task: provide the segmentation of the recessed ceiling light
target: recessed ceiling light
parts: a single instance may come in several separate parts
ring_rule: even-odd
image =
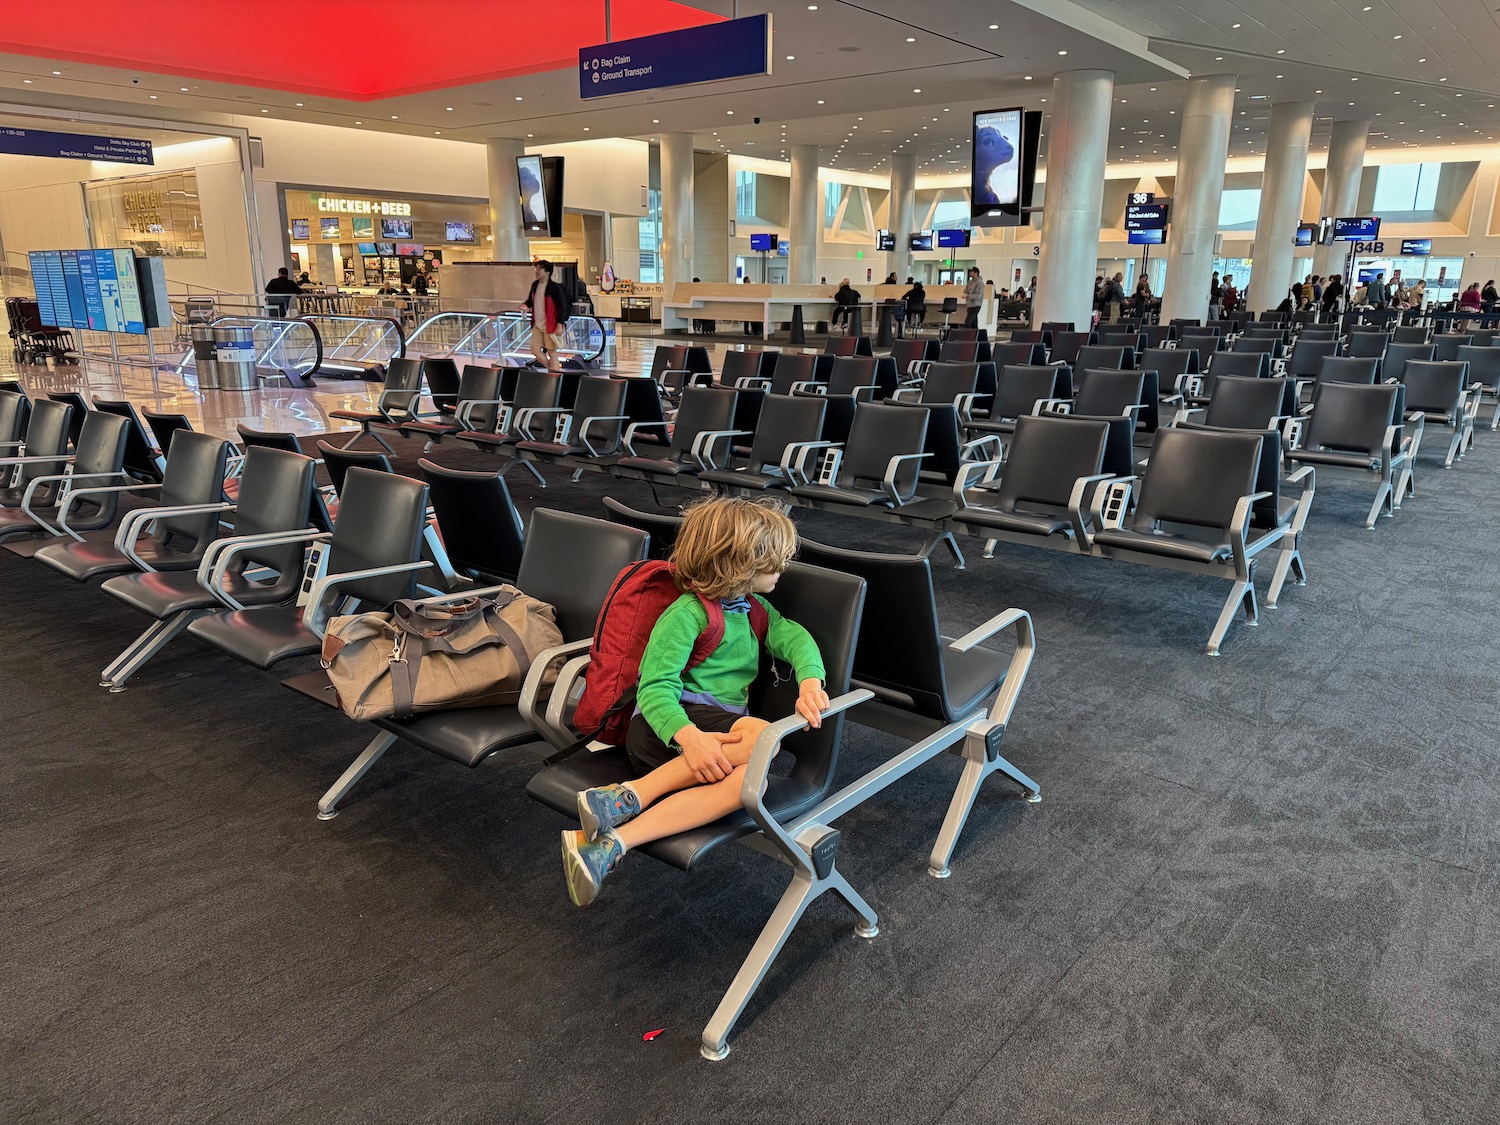
[[[591,131],[589,127],[583,127],[583,132],[587,132]]]
[[[362,121],[358,120],[354,123],[357,125],[362,125],[363,123]]]
[[[907,37],[905,41],[908,43],[913,43],[917,40],[913,37]]]
[[[515,96],[515,101],[519,102],[524,100],[523,96]]]
[[[1439,82],[1446,82],[1448,79],[1445,77],[1439,78]]]
[[[33,84],[33,80],[29,79],[24,79],[22,84]],[[152,95],[153,99],[156,95]]]
[[[921,94],[921,88],[914,88],[912,92],[915,94]]]
[[[55,70],[50,73],[54,76],[61,76],[63,72]]]
[[[659,124],[661,120],[657,119],[652,119],[652,123],[655,124]]]
[[[1239,23],[1235,23],[1231,25],[1233,29],[1239,29],[1242,25]]]
[[[1066,56],[1068,53],[1068,51],[1064,49],[1065,50],[1060,50],[1056,53],[1060,56]]]
[[[440,136],[442,135],[441,131],[435,131],[434,134],[436,136]]]
[[[1216,56],[1214,61],[1223,61],[1224,56]]]
[[[452,112],[454,111],[454,107],[450,106],[445,107],[446,112]]]
[[[819,10],[817,5],[808,5],[806,10],[813,11]]]
[[[399,120],[398,115],[391,115],[390,119],[393,120]]]
[[[794,61],[796,57],[794,54],[785,56],[786,61]]]
[[[1421,63],[1426,63],[1428,59],[1424,58],[1419,58],[1418,62]]]
[[[295,106],[300,108],[304,106],[304,103],[295,103]]]
[[[270,109],[264,108],[260,110],[264,114],[269,113]]]
[[[528,133],[526,138],[533,138],[535,134]]]
[[[821,99],[820,98],[817,102],[818,105],[822,105],[825,104],[825,100]]]
[[[1023,77],[1025,81],[1032,81],[1034,76],[1027,75]]]
[[[181,87],[180,89],[179,87],[180,92],[189,92],[189,88],[185,87]]]

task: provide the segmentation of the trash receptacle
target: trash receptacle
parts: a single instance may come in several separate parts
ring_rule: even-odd
[[[220,376],[215,347],[213,326],[205,323],[193,323],[189,330],[198,382],[199,389],[218,389],[220,385]]]
[[[603,332],[603,344],[598,359],[599,366],[606,368],[613,368],[616,363],[616,318],[598,318]]]
[[[243,391],[254,389],[255,385],[256,355],[253,328],[236,326],[232,327],[215,327],[213,333],[219,378],[217,383],[221,389]]]

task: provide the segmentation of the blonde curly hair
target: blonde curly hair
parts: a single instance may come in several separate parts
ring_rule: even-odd
[[[687,509],[671,556],[679,588],[710,598],[728,598],[748,594],[757,575],[783,571],[795,555],[799,541],[794,523],[772,502],[722,498],[702,501]]]

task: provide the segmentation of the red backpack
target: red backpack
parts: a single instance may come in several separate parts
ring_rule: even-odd
[[[613,745],[623,745],[633,714],[641,660],[651,632],[660,616],[681,594],[674,578],[675,569],[670,562],[649,560],[627,566],[612,583],[597,619],[583,694],[574,714],[573,726],[589,740],[594,739]],[[699,597],[708,615],[708,625],[696,639],[684,671],[702,663],[721,643],[725,632],[724,612],[719,600]],[[759,641],[764,644],[770,621],[764,605],[753,595],[749,597],[751,627]]]

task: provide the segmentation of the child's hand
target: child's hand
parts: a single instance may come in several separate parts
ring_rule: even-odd
[[[821,681],[814,678],[801,680],[799,697],[795,707],[796,712],[807,720],[813,729],[821,728],[821,712],[829,707],[830,701]]]
[[[742,736],[737,732],[718,733],[705,732],[690,723],[676,734],[674,739],[682,749],[683,759],[701,784],[709,784],[722,780],[730,774],[734,768],[721,748],[725,744],[740,743]]]

